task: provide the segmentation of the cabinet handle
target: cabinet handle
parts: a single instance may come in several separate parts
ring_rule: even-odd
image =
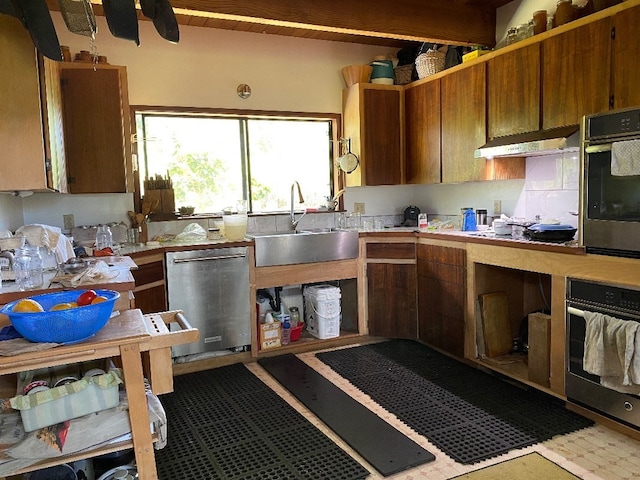
[[[227,255],[208,257],[201,257],[181,259],[174,259],[173,262],[174,264],[185,263],[205,261],[211,261],[228,259],[241,258],[245,258],[247,254],[235,254],[233,255]]]
[[[612,147],[612,144],[608,143],[610,144],[595,145],[591,145],[586,147],[585,149],[585,153],[589,154],[594,153],[598,153],[607,152],[611,151]]]

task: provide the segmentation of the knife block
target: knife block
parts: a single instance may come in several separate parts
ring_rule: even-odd
[[[176,210],[175,207],[174,189],[159,189],[157,190],[145,190],[145,199],[152,203],[156,200],[158,201],[157,205],[150,213],[154,214],[161,213],[169,213],[174,214]]]

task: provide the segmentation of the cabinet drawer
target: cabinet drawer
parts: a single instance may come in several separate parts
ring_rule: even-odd
[[[417,256],[420,261],[431,262],[450,265],[460,266],[464,266],[465,262],[465,250],[463,249],[448,247],[433,247],[429,245],[419,245],[418,247]]]
[[[147,284],[160,281],[164,281],[164,264],[161,260],[140,265],[137,270],[132,270],[131,272],[135,280],[136,287]]]
[[[367,243],[366,248],[366,258],[375,259],[416,259],[415,247],[415,243],[399,243],[395,244],[383,243]]]

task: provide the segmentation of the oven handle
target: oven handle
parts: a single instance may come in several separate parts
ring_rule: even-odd
[[[636,314],[627,313],[613,310],[602,306],[598,306],[597,311],[604,314],[607,314],[616,318],[623,319],[623,320],[630,319],[634,321],[639,321],[640,317]],[[574,307],[568,306],[567,309],[567,313],[584,318],[585,311],[578,309]]]
[[[566,311],[570,314],[578,316],[584,318],[584,316],[585,312],[574,307],[569,306]]]
[[[606,144],[590,145],[585,147],[585,153],[590,154],[595,153],[610,152],[612,149],[612,145],[613,144],[610,143]]]

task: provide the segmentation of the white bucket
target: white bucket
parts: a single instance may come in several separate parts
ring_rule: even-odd
[[[339,287],[335,287],[330,285],[319,285],[305,288],[304,292],[305,302],[305,320],[307,324],[307,331],[319,339],[325,339],[338,337],[340,333],[341,311],[341,307],[340,303],[341,293]]]

